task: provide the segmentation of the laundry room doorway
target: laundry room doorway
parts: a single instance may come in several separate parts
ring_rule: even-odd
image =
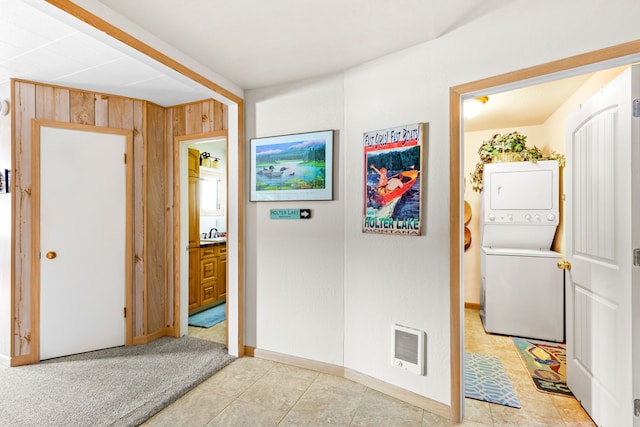
[[[464,147],[461,142],[466,140],[466,126],[461,116],[463,100],[484,96],[490,97],[494,94],[574,76],[631,64],[638,60],[639,47],[630,46],[627,52],[629,56],[616,57],[620,52],[611,53],[606,50],[595,52],[590,56],[583,58],[578,61],[562,61],[558,64],[554,63],[528,69],[526,73],[513,73],[463,85],[452,89],[451,127],[452,203],[451,277],[452,293],[451,301],[452,320],[452,408],[455,415],[457,409],[454,401],[459,398],[461,418],[464,413],[464,385],[460,373],[463,369],[462,364],[462,355],[464,351],[464,329],[463,314],[460,310],[465,306],[465,288],[462,281],[467,267],[464,257],[464,219],[465,195],[469,191],[468,174],[465,193],[465,172],[457,166],[464,157]],[[638,372],[633,372],[636,389],[638,386]],[[574,67],[582,64],[582,68],[569,68],[569,63]],[[631,403],[630,394],[625,400]],[[632,412],[631,406],[624,409]],[[474,236],[480,241],[480,235]],[[460,385],[456,391],[456,382]],[[478,210],[474,215],[481,215]],[[457,341],[462,346],[456,346]]]

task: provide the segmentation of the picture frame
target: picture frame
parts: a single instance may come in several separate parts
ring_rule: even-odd
[[[334,130],[329,130],[256,138],[250,139],[250,201],[288,201],[301,200],[308,201],[333,200],[333,150]]]
[[[423,166],[423,159],[426,143],[426,131],[428,123],[415,123],[407,125],[367,132],[363,136],[363,154],[364,166],[363,182],[362,233],[369,233],[412,236],[422,236],[422,199],[423,187],[426,183],[426,170]]]

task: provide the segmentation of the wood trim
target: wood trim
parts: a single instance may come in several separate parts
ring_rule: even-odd
[[[455,86],[450,88],[450,122],[449,126],[450,134],[449,148],[450,154],[450,252],[450,300],[451,392],[451,419],[459,423],[461,416],[461,404],[463,400],[461,393],[461,364],[463,336],[461,330],[461,283],[460,279],[461,261],[461,243],[463,238],[460,213],[462,208],[460,188],[461,164],[461,121],[460,108],[463,95],[477,92],[504,85],[523,81],[600,63],[607,61],[640,54],[640,40],[633,41],[523,69]]]
[[[26,354],[28,355],[24,355],[14,356],[10,358],[10,367],[13,367],[29,365],[34,363],[32,360],[32,355],[30,354]]]
[[[132,222],[133,214],[133,132],[129,130],[60,122],[45,120],[31,119],[32,134],[31,147],[32,152],[31,161],[32,178],[31,193],[32,202],[31,217],[31,336],[31,352],[27,355],[12,358],[12,363],[28,364],[40,362],[40,249],[40,127],[48,127],[120,135],[125,137],[125,150],[127,157],[125,172],[126,190],[126,202],[125,213],[126,217],[125,230],[126,235],[125,260],[125,305],[127,313],[125,320],[125,345],[130,345],[134,342],[132,321],[133,303],[133,226]]]
[[[255,347],[248,346],[244,346],[244,356],[250,357],[254,357],[255,355]]]
[[[242,99],[228,90],[222,87],[152,47],[106,21],[83,8],[75,4],[69,0],[45,0],[50,4],[116,39],[120,41],[141,53],[157,61],[192,80],[201,84],[228,99],[234,103],[239,103]]]
[[[134,306],[133,284],[134,278],[134,253],[133,246],[134,232],[133,225],[134,205],[133,201],[134,179],[134,166],[133,153],[134,149],[133,132],[127,130],[126,135],[126,206],[127,215],[126,224],[126,258],[127,262],[125,263],[126,285],[125,305],[127,314],[125,320],[126,329],[125,338],[125,345],[133,345],[133,341],[134,331],[133,332]]]
[[[160,338],[164,336],[170,335],[173,331],[169,328],[162,328],[152,333],[147,335],[137,336],[134,337],[131,345],[140,345],[149,343]]]
[[[238,155],[238,215],[237,219],[238,225],[238,252],[237,256],[238,266],[237,291],[238,299],[238,332],[237,341],[239,357],[243,356],[244,344],[244,325],[245,315],[244,311],[245,305],[245,256],[244,251],[245,233],[245,223],[244,225],[245,211],[245,156],[244,113],[244,101],[240,99],[237,106],[238,116],[238,139],[237,143]]]
[[[480,305],[479,303],[471,302],[465,302],[464,304],[464,308],[467,309],[480,309]]]
[[[43,124],[32,118],[31,123],[31,190],[30,194],[31,198],[31,263],[30,267],[31,273],[30,291],[31,295],[30,313],[31,321],[30,352],[28,356],[28,363],[38,363],[40,359],[40,258],[40,171],[40,128]]]
[[[17,218],[17,202],[16,204],[18,186],[15,184],[17,180],[16,169],[17,160],[16,149],[16,135],[15,112],[12,112],[11,123],[11,153],[11,174],[13,179],[10,197],[11,197],[11,237],[10,248],[11,252],[10,273],[10,318],[10,337],[9,352],[10,360],[9,365],[11,366],[11,360],[15,353],[15,343],[16,329],[15,325],[16,311],[16,292],[15,288],[16,280],[16,264],[14,260],[16,252],[16,237],[15,226]],[[15,83],[12,79],[10,86],[10,101],[14,111],[16,104]]]
[[[319,372],[340,377],[344,377],[344,371],[345,373],[344,367],[313,360],[284,354],[260,349],[254,349],[253,353],[253,357],[272,361],[288,365]]]
[[[460,254],[463,235],[461,228],[460,175],[460,164],[461,160],[460,149],[460,98],[455,96],[451,88],[450,93],[450,140],[458,143],[450,142],[449,178],[450,182],[450,248],[449,252],[450,266],[450,328],[451,332],[450,343],[451,388],[450,413],[448,417],[457,422],[461,422],[461,405],[463,397],[461,383],[461,354],[463,350],[463,338],[460,333],[461,329],[461,271]]]
[[[180,149],[183,143],[204,139],[225,137],[229,145],[228,130],[219,130],[217,131],[187,135],[180,135],[172,138],[173,150],[173,219],[174,263],[174,304],[173,308],[174,312],[174,327],[176,331],[180,331],[180,315],[181,311],[180,300],[181,289],[180,276],[180,257],[181,253],[180,238],[180,226],[181,222],[180,209],[181,194],[180,187],[180,176],[181,172],[180,155]],[[227,275],[227,288],[229,282]],[[228,341],[228,328],[227,330],[227,343]],[[173,110],[172,114],[175,114],[175,110]]]
[[[354,381],[367,387],[373,389],[417,407],[449,419],[451,412],[451,408],[447,405],[433,400],[418,394],[388,383],[347,368],[344,368],[344,378]]]

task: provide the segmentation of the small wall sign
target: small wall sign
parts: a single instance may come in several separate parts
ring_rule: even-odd
[[[311,209],[270,209],[270,219],[311,219]]]

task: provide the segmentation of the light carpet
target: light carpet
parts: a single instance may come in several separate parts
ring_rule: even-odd
[[[466,397],[512,407],[516,408],[520,408],[521,406],[514,389],[499,358],[494,356],[464,352],[464,377],[465,395]]]
[[[0,424],[4,426],[134,426],[140,424],[225,366],[233,361],[236,357],[230,356],[222,344],[186,336],[179,339],[164,337],[145,345],[113,348],[53,359],[34,365],[0,369]]]

